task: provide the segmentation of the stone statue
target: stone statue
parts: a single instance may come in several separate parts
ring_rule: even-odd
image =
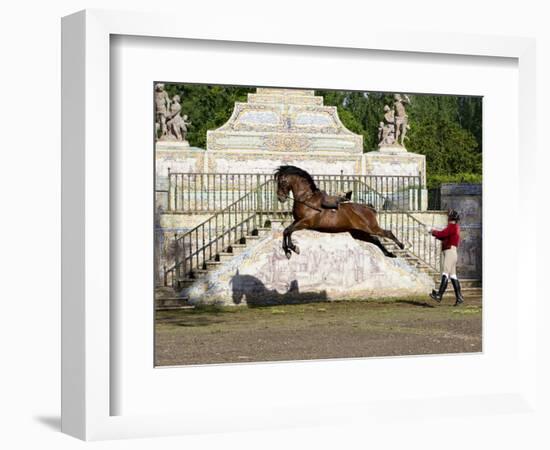
[[[187,126],[191,126],[192,125],[192,121],[188,121],[188,116],[186,115],[184,115],[181,124],[181,126],[182,140],[186,142],[187,140],[187,134],[188,130]]]
[[[408,124],[408,115],[406,114],[405,105],[410,104],[410,100],[408,96],[404,94],[402,96],[399,94],[395,94],[394,97],[395,125],[395,141],[399,143],[402,146],[404,146],[404,142],[407,131],[410,128]]]
[[[390,145],[394,144],[395,140],[395,120],[394,113],[388,105],[384,105],[384,121],[379,123],[378,136],[379,142],[379,146]]]
[[[187,138],[188,126],[192,124],[188,120],[187,115],[181,116],[181,97],[177,95],[170,99],[161,82],[155,85],[155,102],[156,134],[157,140],[166,141],[178,141],[188,145]]]
[[[156,134],[157,138],[161,139],[167,136],[168,132],[167,123],[167,118],[170,107],[170,101],[169,97],[167,93],[164,89],[164,83],[157,83],[155,86],[155,104]]]
[[[169,119],[167,123],[167,128],[168,132],[167,139],[170,140],[175,140],[179,141],[186,142],[187,134],[188,130],[186,126],[192,123],[187,121],[188,115],[180,116],[181,111],[180,96],[175,94],[171,101]]]

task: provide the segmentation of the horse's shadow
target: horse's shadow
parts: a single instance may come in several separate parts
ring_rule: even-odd
[[[300,292],[297,280],[292,280],[286,293],[280,293],[274,289],[268,289],[261,280],[251,275],[242,275],[238,272],[231,278],[232,296],[232,300],[234,304],[241,304],[244,300],[248,306],[268,306],[288,304],[298,304],[329,301],[326,291],[314,292]]]

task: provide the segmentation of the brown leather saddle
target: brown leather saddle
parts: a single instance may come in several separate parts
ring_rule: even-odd
[[[352,191],[348,191],[343,195],[329,195],[324,191],[320,191],[322,192],[321,203],[321,207],[325,209],[338,209],[340,203],[347,202],[351,201]]]

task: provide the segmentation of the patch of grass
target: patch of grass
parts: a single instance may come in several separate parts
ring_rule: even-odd
[[[478,314],[482,311],[481,307],[473,306],[468,306],[470,307],[466,307],[458,309],[453,309],[452,312],[454,314],[460,314],[464,315],[471,314]]]
[[[443,304],[432,303],[424,297],[414,296],[371,300],[345,300],[320,303],[274,305],[258,307],[211,305],[199,305],[192,309],[156,313],[157,326],[171,326],[206,328],[222,326],[237,329],[251,327],[264,323],[282,328],[299,326],[313,326],[335,320],[343,324],[351,319],[354,323],[374,323],[386,326],[397,325],[403,322],[413,322],[418,324],[424,321],[428,323],[440,320],[457,319],[470,317],[474,318],[481,313],[481,304],[467,304],[455,309],[451,303]]]
[[[218,314],[221,313],[235,313],[239,311],[240,307],[227,306],[215,304],[198,304],[192,309],[188,312],[196,314],[211,313]]]

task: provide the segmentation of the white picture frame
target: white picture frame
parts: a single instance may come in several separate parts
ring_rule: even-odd
[[[110,107],[113,95],[110,89],[111,39],[113,35],[197,40],[260,45],[280,44],[310,48],[325,48],[335,52],[353,49],[408,53],[413,58],[428,55],[505,58],[517,61],[518,87],[517,105],[518,115],[519,179],[511,200],[524,221],[536,222],[535,198],[532,194],[535,169],[535,139],[531,123],[535,109],[535,44],[532,39],[431,33],[399,33],[376,30],[331,34],[311,26],[307,30],[289,29],[283,33],[277,27],[258,24],[240,28],[220,22],[214,27],[205,27],[203,21],[188,21],[184,30],[180,20],[170,15],[87,10],[65,17],[62,23],[62,173],[62,431],[84,440],[159,436],[191,433],[347,423],[357,426],[363,421],[381,417],[386,421],[398,421],[426,413],[426,407],[435,408],[444,416],[497,415],[503,411],[518,415],[538,415],[541,407],[536,404],[536,321],[536,285],[530,281],[536,258],[535,246],[523,246],[515,250],[515,259],[533,261],[531,265],[518,265],[510,296],[518,296],[517,287],[522,286],[522,303],[517,312],[517,338],[514,342],[519,370],[501,392],[486,394],[479,392],[459,397],[398,394],[395,398],[336,402],[330,401],[330,408],[305,398],[303,406],[274,405],[272,411],[258,409],[244,410],[229,404],[216,404],[216,411],[207,416],[206,409],[194,404],[197,414],[165,413],[113,414],[113,394],[122,387],[112,381],[112,362],[120,356],[112,347],[112,336],[117,333],[110,299],[114,292],[111,283],[111,186],[116,175],[111,169]],[[278,371],[293,364],[283,363],[277,365],[248,365],[249,370],[256,370],[258,375],[270,370]],[[346,371],[351,365],[336,360],[330,367]],[[310,363],[302,368],[312,376],[320,366]],[[440,361],[434,358],[429,367],[436,371]],[[209,368],[210,376],[221,368]],[[487,422],[488,426],[498,427],[498,423]]]

